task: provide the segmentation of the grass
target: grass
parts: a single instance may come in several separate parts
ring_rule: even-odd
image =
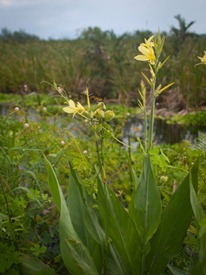
[[[123,127],[128,118],[138,116],[137,101],[137,81],[141,74],[142,66],[133,62],[133,57],[136,53],[136,44],[142,40],[143,33],[137,32],[132,35],[125,35],[118,37],[111,32],[103,32],[97,28],[86,30],[77,40],[42,41],[36,38],[26,41],[0,40],[1,57],[0,61],[1,103],[4,113],[0,117],[0,223],[1,233],[0,251],[4,251],[4,257],[0,261],[0,272],[15,273],[22,272],[26,274],[35,269],[39,271],[43,270],[49,274],[65,274],[65,270],[59,250],[58,223],[59,215],[52,201],[48,185],[47,172],[44,155],[50,162],[59,180],[65,197],[68,196],[68,184],[71,177],[69,166],[72,161],[74,171],[78,173],[87,192],[95,199],[97,192],[97,168],[99,160],[97,155],[94,134],[85,122],[80,122],[77,116],[70,118],[63,113],[64,100],[55,95],[51,85],[47,83],[53,80],[66,90],[68,97],[82,102],[85,86],[89,85],[90,97],[92,104],[102,100],[108,101],[107,107],[117,115],[111,123],[115,136],[121,140]],[[174,113],[172,117],[163,117],[167,122],[180,124],[186,127],[205,127],[205,113],[198,109],[205,105],[205,74],[201,66],[195,66],[195,61],[204,49],[205,36],[187,37],[176,50],[173,44],[178,42],[178,38],[168,34],[164,55],[170,52],[170,60],[166,66],[162,85],[175,80],[176,84],[169,92],[171,96],[168,101],[162,95],[158,103]],[[203,133],[192,146],[187,140],[174,144],[156,144],[150,152],[153,166],[154,177],[157,182],[164,208],[181,181],[191,168],[197,157],[201,154],[202,160],[200,164],[198,199],[206,210],[205,137]],[[141,173],[143,156],[141,148],[132,149],[119,143],[109,135],[104,141],[104,151],[101,151],[101,159],[106,171],[108,183],[125,207],[130,203],[133,189],[131,182],[134,178],[131,169],[131,164],[139,177]],[[186,272],[193,263],[197,252],[197,228],[194,221],[192,220],[180,254],[170,263]],[[180,109],[195,110],[184,115],[176,114]],[[149,71],[145,70],[143,74],[147,75]],[[178,98],[178,105],[174,105]],[[96,133],[102,129],[95,129]]]
[[[69,176],[69,160],[72,160],[75,170],[79,173],[88,192],[92,194],[96,192],[96,180],[94,166],[97,162],[94,146],[87,141],[88,130],[76,120],[69,132],[68,125],[71,121],[68,117],[61,114],[62,102],[55,98],[48,98],[43,95],[30,94],[24,97],[17,96],[13,97],[3,94],[0,98],[6,103],[10,102],[10,108],[6,116],[0,116],[0,137],[1,187],[0,205],[1,237],[0,249],[6,251],[8,257],[2,268],[3,272],[10,272],[14,270],[22,271],[26,265],[22,257],[26,257],[27,261],[32,265],[37,265],[38,260],[47,267],[50,272],[56,271],[65,272],[61,259],[58,244],[58,229],[57,221],[58,214],[51,200],[50,192],[48,188],[46,170],[42,153],[44,153],[53,165],[63,189],[66,193]],[[170,160],[172,166],[167,164],[164,159],[155,160],[159,163],[154,176],[159,182],[159,186],[164,204],[168,201],[175,187],[190,168],[198,154],[198,150],[193,150],[188,142],[172,145],[159,145]],[[127,163],[128,153],[123,146],[115,142],[108,141],[105,145],[105,166],[107,170],[108,180],[119,198],[126,204],[131,198],[131,192],[129,168]],[[183,250],[181,256],[176,261],[178,266],[184,268],[192,256],[187,251],[195,253],[197,244],[195,240],[196,232],[189,231],[185,244],[188,250]],[[201,164],[200,189],[199,198],[205,208],[206,206],[206,193],[205,184],[206,176],[204,170],[205,160]],[[130,151],[130,156],[138,175],[141,170],[141,152],[134,154]],[[29,118],[29,111],[32,107],[39,115],[38,122]],[[121,133],[122,118],[119,114],[116,119],[115,126]],[[117,114],[122,112],[122,106],[115,106]],[[41,106],[47,107],[46,113],[42,111]],[[19,111],[15,113],[14,108],[19,105]],[[124,108],[125,113],[131,112],[131,109]],[[71,131],[77,134],[80,138],[76,137]],[[26,122],[29,126],[25,127]]]
[[[90,28],[76,39],[72,40],[67,39],[59,40],[35,40],[29,39],[24,42],[10,39],[6,40],[0,39],[0,49],[1,53],[0,64],[0,74],[1,92],[8,93],[17,93],[26,94],[24,87],[26,83],[29,92],[45,93],[47,94],[51,92],[50,87],[43,81],[54,81],[63,87],[72,98],[81,99],[83,90],[87,84],[94,98],[100,98],[118,100],[123,103],[131,105],[137,105],[136,99],[137,95],[136,88],[140,78],[143,66],[133,60],[137,50],[137,46],[141,41],[143,35],[150,35],[150,32],[136,32],[132,34],[125,34],[121,36],[117,36],[111,32],[104,32],[97,28]],[[180,41],[177,37],[168,33],[166,36],[165,48],[162,56],[170,55],[170,59],[164,70],[164,83],[176,82],[172,90],[173,94],[181,95],[183,99],[183,108],[194,107],[199,107],[205,104],[205,75],[203,66],[195,66],[199,61],[197,57],[201,55],[205,49],[205,36],[186,37],[184,41]],[[182,44],[177,50],[174,45]],[[147,75],[147,70],[143,72]],[[174,98],[172,102],[176,102]]]

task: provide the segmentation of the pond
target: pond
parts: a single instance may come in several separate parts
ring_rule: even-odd
[[[194,143],[200,132],[206,133],[206,127],[188,126],[183,125],[175,123],[174,124],[168,123],[166,119],[156,119],[154,126],[154,142],[157,144],[172,144],[179,143],[183,140],[188,140],[190,143]],[[130,143],[134,147],[138,146],[137,138],[143,138],[143,121],[140,116],[135,115],[128,118],[123,127],[122,132],[122,141],[126,144]],[[42,115],[38,110],[31,108],[27,110],[26,118],[27,116],[28,121],[33,121],[38,122],[42,121]],[[75,120],[71,120],[67,125],[68,130],[74,135],[79,136],[81,131],[81,127]],[[53,116],[47,116],[47,121],[48,123],[57,125],[59,127],[65,127],[66,119],[62,120],[62,116],[57,117]],[[10,104],[0,104],[0,115],[5,116],[9,113],[10,109]],[[19,118],[20,121],[25,121],[25,115],[20,115]]]
[[[171,124],[167,123],[166,119],[157,119],[155,120],[154,129],[154,142],[157,144],[172,144],[179,143],[183,140],[187,140],[191,143],[194,143],[197,137],[199,136],[200,132],[205,133],[206,133],[206,127],[188,126],[182,125],[175,123],[176,124]],[[137,138],[142,138],[143,136],[143,123],[142,119],[137,116],[133,116],[128,119],[125,124],[123,128],[122,138],[124,143],[128,144],[128,140],[130,139],[130,142],[133,147],[138,146],[138,143]]]

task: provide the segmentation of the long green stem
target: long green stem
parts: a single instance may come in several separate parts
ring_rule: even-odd
[[[99,170],[100,168],[101,179],[103,183],[106,183],[106,177],[104,165],[104,154],[103,150],[104,144],[104,138],[103,133],[101,133],[95,132],[95,140],[96,150],[98,162]],[[103,249],[103,265],[104,269],[103,273],[106,274],[108,273],[108,269],[109,267],[108,263],[109,253],[109,245],[110,247],[108,232],[108,225],[106,222],[105,229],[105,237]],[[108,207],[106,207],[106,218],[108,215]]]
[[[104,165],[104,161],[103,144],[103,136],[99,136],[98,133],[95,133],[95,139],[96,151],[97,155],[98,163],[100,170],[101,175],[103,182],[106,182],[106,177]]]
[[[147,115],[146,102],[146,92],[145,92],[143,105],[144,111],[144,149],[147,154],[148,152],[148,127],[147,129],[148,123]]]
[[[149,125],[149,134],[147,153],[149,152],[152,146],[153,140],[154,124],[154,116],[155,104],[156,98],[155,94],[156,86],[156,75],[154,75],[152,83],[152,101],[150,114]]]

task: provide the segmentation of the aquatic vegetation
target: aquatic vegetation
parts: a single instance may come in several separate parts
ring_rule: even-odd
[[[54,201],[60,214],[59,225],[59,230],[61,254],[65,265],[70,272],[74,274],[160,274],[168,268],[173,272],[177,268],[170,263],[174,257],[178,255],[185,238],[192,219],[193,212],[200,226],[204,220],[204,213],[198,201],[196,193],[198,188],[198,158],[187,173],[179,187],[174,189],[174,193],[168,200],[166,205],[162,208],[162,200],[154,172],[155,162],[163,161],[167,166],[168,159],[160,149],[163,158],[159,158],[159,150],[155,151],[153,146],[155,101],[157,96],[173,84],[168,84],[163,88],[157,84],[159,70],[163,67],[167,60],[160,61],[161,54],[165,39],[158,34],[149,38],[139,49],[143,56],[136,56],[137,60],[148,62],[150,77],[143,75],[151,89],[152,99],[148,117],[146,102],[145,84],[141,84],[140,94],[142,101],[139,101],[144,116],[144,143],[140,145],[142,155],[140,176],[138,177],[130,157],[128,165],[131,177],[129,183],[132,189],[131,197],[125,206],[108,184],[105,163],[105,158],[109,157],[104,152],[104,140],[108,137],[104,134],[108,132],[103,109],[98,109],[93,113],[81,112],[86,109],[82,107],[75,113],[85,120],[93,128],[93,117],[95,120],[94,137],[98,162],[95,175],[97,183],[97,189],[95,193],[89,195],[70,161],[69,193],[66,201],[52,165],[45,156],[48,170],[48,180]],[[205,237],[199,237],[201,242],[198,261],[193,269],[203,272],[205,268],[203,247],[205,246]],[[73,110],[77,110],[77,106],[72,102]],[[86,96],[89,103],[89,94],[87,89]],[[160,182],[165,182],[162,178],[169,180],[163,175]],[[201,227],[203,231],[203,236],[205,236],[205,229]]]
[[[140,43],[140,54],[135,63],[146,65],[135,101],[138,102],[138,108],[130,108],[124,105],[111,104],[93,96],[89,87],[83,90],[84,102],[75,93],[67,91],[55,83],[48,85],[55,93],[47,94],[29,93],[22,96],[0,95],[3,103],[7,104],[0,118],[0,245],[0,273],[14,273],[65,274],[69,271],[73,274],[159,274],[163,272],[185,272],[195,274],[205,274],[205,231],[206,183],[205,134],[201,134],[192,146],[188,141],[183,141],[179,144],[154,144],[155,112],[157,99],[173,86],[173,80],[161,82],[161,78],[170,60],[164,54],[165,39],[158,33]],[[136,114],[145,126],[135,131],[142,131],[136,141],[139,146],[133,148],[129,135],[127,144],[122,140],[122,128],[126,120]],[[204,112],[185,115],[184,124],[193,125],[196,117],[199,126],[205,120]],[[148,104],[148,96],[153,100]]]

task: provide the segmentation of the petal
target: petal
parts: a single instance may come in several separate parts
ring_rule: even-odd
[[[63,110],[64,112],[69,113],[74,113],[75,111],[75,109],[69,106],[68,107],[64,107]]]
[[[148,61],[149,60],[148,57],[147,57],[144,55],[138,55],[134,57],[136,60],[143,61]]]
[[[138,49],[143,55],[147,55],[151,52],[150,51],[149,49],[145,47],[140,45],[138,48]]]
[[[77,102],[77,109],[80,111],[85,111],[85,108],[80,104],[82,103]]]
[[[145,41],[147,45],[152,45],[153,44],[154,45],[153,41],[152,41],[154,37],[154,35],[153,35],[147,40],[146,38]]]
[[[73,100],[69,100],[69,106],[72,108],[76,108],[76,106]]]

